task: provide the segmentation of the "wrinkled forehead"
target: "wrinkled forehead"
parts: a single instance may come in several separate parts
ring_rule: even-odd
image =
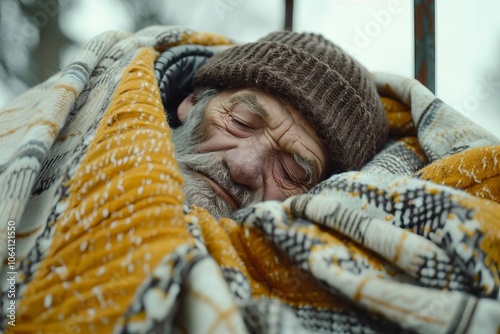
[[[253,88],[243,89],[237,91],[232,95],[230,100],[235,103],[245,103],[251,106],[253,110],[252,111],[258,114],[272,125],[277,125],[287,121],[292,121],[298,125],[300,125],[300,131],[312,138],[323,146],[322,141],[314,128],[307,119],[293,104],[286,100],[277,96],[272,95],[266,92]]]
[[[243,104],[252,112],[257,114],[265,120],[268,127],[271,131],[276,130],[279,135],[279,139],[282,145],[292,148],[290,153],[297,153],[305,156],[309,161],[312,155],[316,159],[320,169],[321,175],[326,165],[326,151],[325,146],[313,127],[303,114],[288,101],[260,90],[252,88],[247,89],[242,89],[233,91],[229,98],[229,103],[239,104]],[[286,132],[281,133],[279,129],[287,129]]]

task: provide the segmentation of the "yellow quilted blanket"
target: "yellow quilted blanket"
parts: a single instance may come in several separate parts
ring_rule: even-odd
[[[185,207],[181,176],[174,155],[171,136],[154,71],[154,63],[161,51],[178,44],[218,45],[231,43],[226,37],[175,27],[157,26],[133,34],[112,32],[100,35],[83,48],[74,61],[59,74],[22,95],[0,110],[0,209],[1,309],[0,330],[9,333],[133,333],[156,332],[224,333],[292,333],[309,332],[358,333],[500,333],[500,141],[453,110],[416,81],[389,74],[374,75],[391,127],[391,138],[386,147],[360,171],[334,175],[308,192],[279,202],[265,202],[240,210],[233,216],[216,221],[204,209]]]

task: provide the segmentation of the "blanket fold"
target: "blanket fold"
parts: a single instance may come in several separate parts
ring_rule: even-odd
[[[195,50],[192,59],[209,56],[218,49],[202,49],[207,46],[232,44],[226,37],[177,27],[154,26],[134,34],[111,32],[97,37],[82,49],[71,64],[46,82],[28,91],[0,110],[0,249],[7,249],[9,221],[15,224],[15,258],[2,251],[0,302],[3,314],[9,314],[8,306],[15,303],[15,317],[0,319],[0,330],[7,333],[53,332],[140,333],[148,332],[243,333],[333,332],[338,333],[478,333],[500,332],[500,141],[442,102],[417,81],[386,73],[373,74],[391,127],[389,143],[362,170],[334,175],[307,192],[282,201],[266,201],[238,211],[232,216],[217,221],[204,209],[184,205],[182,177],[175,159],[170,128],[164,108],[171,96],[160,80],[171,68],[163,63],[161,54],[183,44],[197,46],[174,50]],[[15,285],[6,280],[9,275],[15,276]]]

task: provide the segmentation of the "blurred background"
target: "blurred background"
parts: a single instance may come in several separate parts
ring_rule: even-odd
[[[242,42],[253,41],[272,31],[288,28],[295,30],[321,33],[342,47],[372,71],[390,72],[415,78],[415,29],[429,28],[427,20],[415,25],[415,10],[425,0],[293,0],[293,21],[285,14],[292,1],[278,0],[50,0],[0,0],[0,107],[19,94],[56,73],[69,63],[81,46],[97,35],[108,30],[136,31],[146,26],[159,24],[180,25],[197,30],[216,32]],[[434,4],[434,22],[429,23],[435,32],[434,68],[432,83],[426,83],[438,97],[500,138],[500,19],[500,0],[436,0]]]

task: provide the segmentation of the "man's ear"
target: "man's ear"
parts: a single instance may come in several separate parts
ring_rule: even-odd
[[[188,113],[192,106],[193,106],[194,98],[195,93],[193,92],[186,97],[177,108],[177,115],[179,120],[183,123],[184,123]]]

